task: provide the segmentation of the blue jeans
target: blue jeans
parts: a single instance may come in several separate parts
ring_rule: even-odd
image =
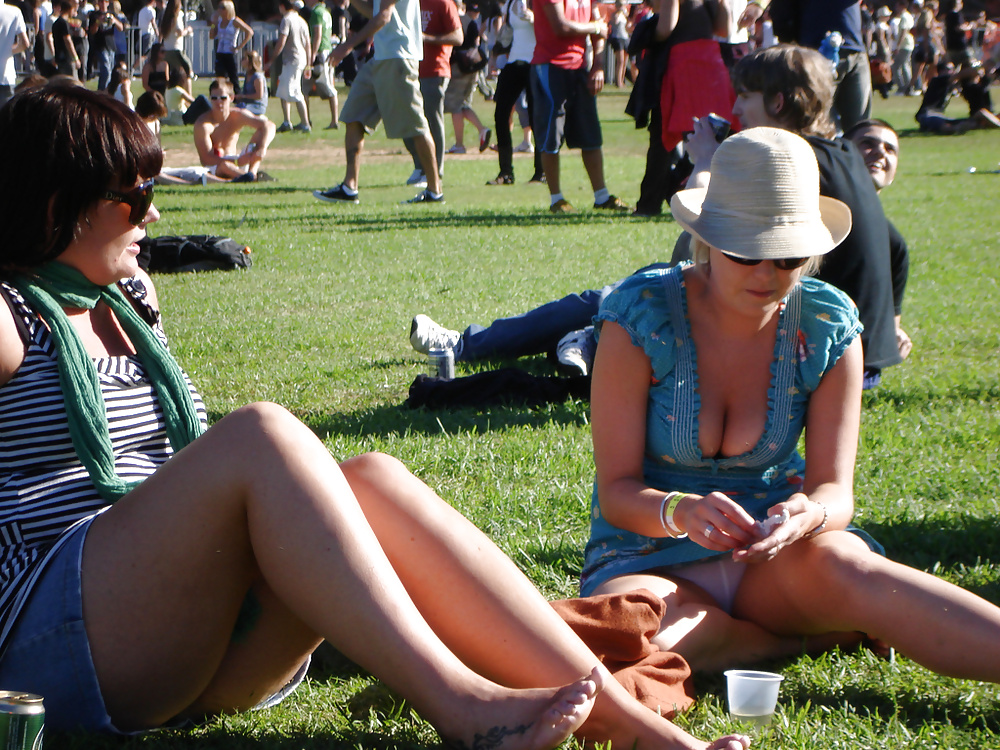
[[[114,51],[105,49],[98,52],[97,57],[98,81],[98,90],[102,91],[106,91],[110,81],[111,73],[114,67],[115,55]]]
[[[490,326],[471,325],[462,334],[461,350],[456,353],[456,360],[471,361],[490,358],[515,358],[554,351],[562,337],[571,332],[590,326],[604,298],[620,285],[620,280],[599,289],[586,290],[578,294],[571,294],[519,315],[495,320]],[[656,263],[645,267],[636,272],[666,267],[670,264]]]

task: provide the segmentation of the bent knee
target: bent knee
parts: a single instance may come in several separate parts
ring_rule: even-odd
[[[313,434],[304,424],[283,406],[270,402],[255,402],[239,408],[225,417],[217,424],[216,429],[223,429],[233,437],[237,444],[248,446],[256,440],[262,440],[271,443],[280,443],[293,436],[299,437],[304,431]]]
[[[371,452],[352,457],[340,463],[340,467],[349,482],[353,479],[364,481],[370,484],[376,481],[384,481],[402,473],[411,474],[409,470],[399,459],[384,453]]]
[[[806,542],[802,549],[803,560],[815,582],[824,582],[830,585],[842,585],[866,576],[872,571],[873,563],[881,559],[876,553],[872,552],[860,538],[850,532],[842,531],[830,531]]]

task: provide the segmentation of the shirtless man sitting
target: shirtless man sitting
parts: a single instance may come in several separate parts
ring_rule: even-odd
[[[213,170],[216,176],[236,182],[253,182],[267,177],[260,170],[260,165],[275,134],[275,125],[264,116],[255,115],[246,110],[232,107],[233,89],[229,81],[216,78],[210,86],[211,109],[199,117],[194,126],[195,145],[202,165]],[[239,134],[243,128],[251,128],[254,132],[249,142],[242,150],[238,149]]]

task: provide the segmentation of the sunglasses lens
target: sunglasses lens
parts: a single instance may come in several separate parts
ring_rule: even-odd
[[[153,192],[154,184],[153,179],[143,183],[127,193],[128,198],[128,202],[131,208],[129,219],[132,224],[137,226],[144,220],[153,200]]]
[[[796,269],[802,266],[807,262],[808,258],[784,258],[775,260],[774,263],[778,269],[787,271]]]
[[[749,259],[734,255],[723,251],[722,254],[731,261],[740,265],[749,266],[753,266],[758,264],[762,261],[758,259]]]

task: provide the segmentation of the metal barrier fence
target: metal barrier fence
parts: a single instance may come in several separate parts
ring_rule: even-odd
[[[215,63],[215,41],[209,37],[210,27],[208,21],[196,20],[189,23],[194,33],[182,39],[182,49],[192,62],[192,69],[198,77],[210,77],[214,75]],[[265,46],[278,38],[278,24],[262,22],[253,22],[249,24],[254,32],[249,46],[256,51],[263,57]],[[125,27],[126,47],[125,58],[129,66],[136,74],[135,65],[140,56],[141,33],[138,27],[130,25]],[[18,76],[24,76],[34,71],[33,51],[35,34],[33,27],[27,28],[30,44],[28,51],[15,57],[15,67]],[[237,60],[238,66],[241,61]]]

